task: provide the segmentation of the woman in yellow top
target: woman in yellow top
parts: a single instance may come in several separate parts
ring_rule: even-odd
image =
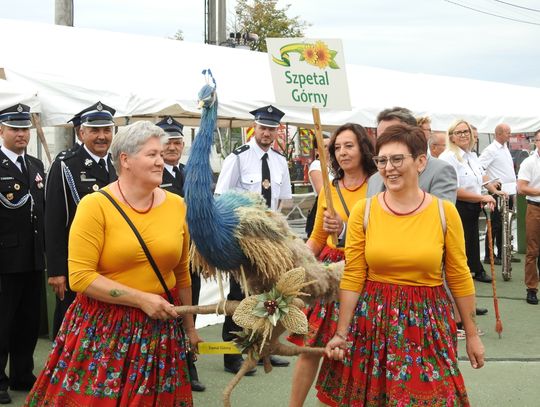
[[[441,209],[437,198],[422,191],[418,185],[418,174],[425,168],[427,147],[421,128],[404,125],[396,125],[388,128],[377,140],[375,162],[386,186],[386,191],[372,198],[366,225],[364,221],[366,199],[356,205],[349,219],[345,252],[346,264],[340,287],[340,313],[335,334],[326,347],[326,355],[317,384],[319,399],[327,405],[334,406],[468,406],[468,400],[463,380],[458,368],[456,330],[451,303],[444,288],[440,262],[444,255],[446,280],[462,316],[467,340],[466,348],[472,367],[479,368],[484,365],[484,349],[475,327],[475,292],[465,253],[462,224],[455,208],[450,202],[443,201]]]
[[[111,144],[112,159],[119,175],[118,180],[104,189],[127,215],[141,235],[158,267],[167,289],[160,282],[130,226],[108,198],[100,193],[90,194],[81,200],[72,225],[69,240],[69,281],[71,289],[79,293],[67,313],[48,360],[26,401],[26,405],[83,406],[192,406],[192,398],[186,362],[185,331],[192,346],[201,341],[195,330],[192,317],[187,315],[180,320],[166,292],[175,304],[192,304],[188,263],[189,236],[185,219],[186,209],[182,198],[160,189],[163,167],[161,138],[164,134],[163,130],[149,122],[138,122],[120,130]]]
[[[358,124],[348,123],[338,128],[330,140],[328,148],[331,166],[335,177],[331,186],[331,192],[332,200],[336,214],[332,217],[328,211],[323,187],[319,195],[317,212],[313,231],[307,243],[312,251],[321,261],[330,263],[342,260],[344,256],[343,245],[335,246],[329,233],[342,233],[345,228],[349,213],[358,201],[366,197],[368,177],[377,171],[372,159],[374,152],[373,144],[364,128]],[[288,339],[295,344],[316,347],[325,345],[335,330],[335,324],[337,320],[337,309],[333,303],[328,304],[321,300],[306,310],[309,324],[309,333],[305,336],[292,336]],[[290,407],[302,406],[316,376],[320,360],[319,356],[315,355],[301,354],[295,366],[290,403]]]

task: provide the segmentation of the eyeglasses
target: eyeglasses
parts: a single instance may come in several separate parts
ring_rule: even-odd
[[[471,134],[469,130],[465,130],[461,131],[454,131],[452,134],[459,137],[463,137],[467,136]]]
[[[374,155],[373,160],[378,169],[385,169],[389,160],[391,164],[394,168],[398,168],[402,166],[404,158],[414,156],[411,154],[394,154],[396,155],[386,156],[375,156]]]

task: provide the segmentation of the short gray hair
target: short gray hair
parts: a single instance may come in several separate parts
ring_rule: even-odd
[[[120,161],[120,154],[124,153],[128,155],[133,155],[139,152],[144,144],[151,138],[158,138],[163,144],[163,140],[167,138],[167,136],[164,130],[149,121],[139,121],[130,125],[120,128],[118,132],[113,138],[110,149],[112,162],[119,174],[121,170]]]

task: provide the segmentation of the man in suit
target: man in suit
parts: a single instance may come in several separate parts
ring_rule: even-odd
[[[2,145],[0,149],[0,308],[2,315],[0,319],[0,404],[7,404],[12,401],[7,390],[30,391],[36,379],[32,372],[34,367],[33,354],[37,341],[40,323],[40,310],[43,275],[45,267],[43,229],[44,191],[44,167],[43,162],[25,153],[30,139],[30,108],[22,103],[0,111],[0,134]],[[9,376],[5,372],[9,357]]]
[[[163,153],[164,167],[161,188],[183,197],[184,195],[183,187],[185,178],[184,172],[185,166],[180,161],[184,147],[183,125],[168,115],[167,117],[155,124],[167,133],[167,139],[163,147]],[[196,391],[201,392],[205,390],[205,385],[199,381],[198,373],[195,365],[196,355],[190,351],[187,356],[187,360],[191,386],[192,391]],[[191,273],[192,304],[197,305],[199,301],[201,282],[200,277],[198,273]]]
[[[221,194],[229,190],[247,191],[259,193],[263,196],[268,207],[273,210],[277,210],[281,199],[292,199],[290,176],[285,157],[271,148],[277,136],[281,118],[284,116],[284,112],[270,105],[249,112],[254,116],[254,135],[250,141],[234,150],[224,161],[215,190],[215,194]],[[241,355],[235,355],[225,354],[224,359],[224,371],[237,374],[243,362]],[[229,317],[225,317],[222,333],[223,341],[232,341],[236,336],[230,332],[243,330]],[[240,301],[245,298],[240,285],[234,278],[230,278],[230,291],[227,299]],[[272,366],[289,366],[289,361],[271,355],[270,359]],[[255,373],[255,369],[246,374],[251,375]]]
[[[426,167],[419,177],[419,185],[421,189],[438,197],[449,201],[455,204],[457,191],[457,177],[453,167],[449,164],[439,159],[432,157],[428,157],[428,161]],[[385,129],[392,125],[402,123],[414,126],[417,126],[417,122],[411,111],[405,108],[398,107],[382,110],[377,117],[378,126],[377,133],[379,135],[383,133]],[[384,184],[382,178],[378,172],[369,178],[367,196],[373,196],[384,190]]]
[[[68,280],[68,240],[69,232],[79,201],[86,195],[106,186],[117,178],[115,170],[108,154],[108,150],[112,140],[114,123],[113,118],[115,110],[100,102],[97,102],[77,114],[72,120],[75,126],[79,124],[82,143],[80,147],[67,150],[59,154],[51,166],[47,179],[46,189],[45,230],[48,282],[56,295],[56,304],[53,325],[53,338],[57,335],[68,307],[73,302],[76,294],[69,289]]]

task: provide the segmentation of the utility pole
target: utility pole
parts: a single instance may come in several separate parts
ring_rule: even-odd
[[[58,25],[73,26],[74,15],[73,0],[55,0],[55,24]],[[72,146],[74,141],[73,130],[69,128],[57,127],[54,129],[55,139],[55,154]]]

